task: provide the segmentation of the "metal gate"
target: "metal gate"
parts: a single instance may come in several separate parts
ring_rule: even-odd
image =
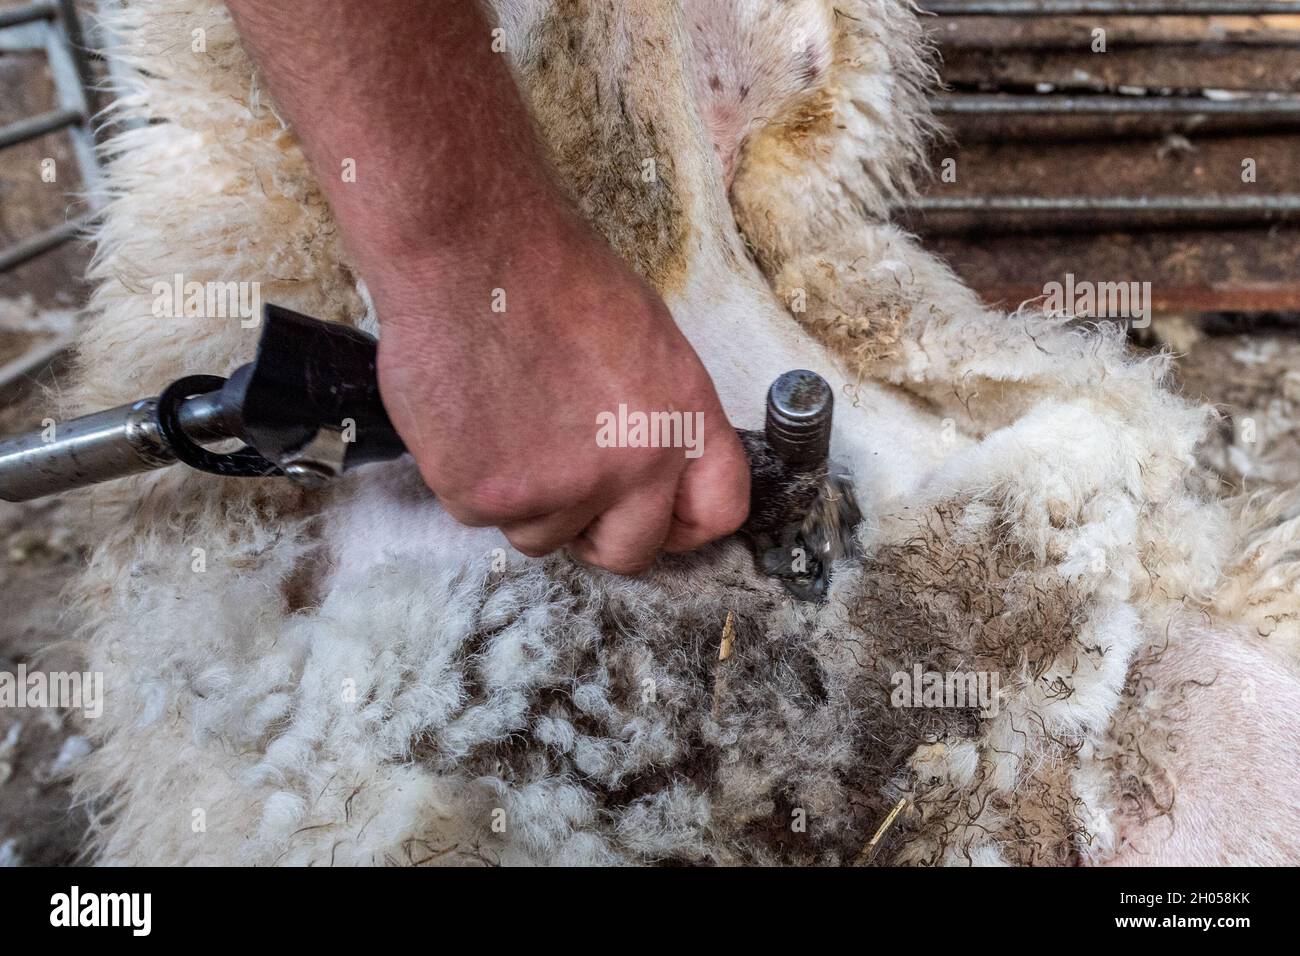
[[[38,0],[17,6],[0,8],[0,54],[37,51],[45,55],[54,87],[56,104],[51,110],[0,126],[0,151],[52,133],[64,132],[70,139],[82,186],[88,199],[95,194],[100,176],[92,120],[97,108],[90,57],[73,0]],[[83,233],[94,219],[93,210],[85,215],[55,223],[0,250],[0,273],[5,273],[56,249]],[[44,344],[0,369],[0,390],[47,362],[69,344],[67,338]]]
[[[90,67],[78,18],[71,0],[39,0],[22,6],[0,10],[0,52],[32,50],[43,50],[47,56],[59,103],[56,109],[0,128],[0,150],[61,130],[66,130],[71,138],[83,183],[90,191],[97,183],[99,175],[94,134],[90,123],[94,100]],[[0,271],[9,270],[73,238],[89,223],[87,219],[57,224],[8,248],[0,249]]]

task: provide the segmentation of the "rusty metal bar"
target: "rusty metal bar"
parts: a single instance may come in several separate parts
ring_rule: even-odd
[[[1188,115],[1207,114],[1237,116],[1300,116],[1300,95],[1270,95],[1217,99],[1185,97],[1104,95],[1000,94],[946,94],[930,97],[931,108],[937,113],[952,115],[1037,115],[1041,116],[1082,115]]]
[[[1270,215],[1287,215],[1300,213],[1300,195],[1272,195],[1268,196],[1240,196],[1074,197],[995,196],[991,197],[923,197],[906,207],[927,212],[981,212],[1028,213],[1057,212],[1180,213],[1234,214],[1251,213]]]
[[[965,16],[1052,17],[1103,15],[1112,16],[1197,16],[1220,15],[1256,16],[1278,14],[1300,14],[1300,2],[1225,2],[1221,0],[1178,0],[1174,2],[1158,2],[1135,0],[922,0],[923,12],[952,17]]]
[[[1124,197],[1043,197],[1021,196],[968,197],[923,197],[910,204],[901,204],[893,210],[920,232],[933,236],[977,232],[984,236],[1069,231],[1074,233],[1095,232],[1237,228],[1276,223],[1300,222],[1300,195],[1262,196],[1197,197],[1187,196]]]
[[[0,29],[22,25],[36,21],[53,19],[57,14],[57,5],[51,0],[43,0],[43,2],[35,2],[21,6],[6,8],[0,11]]]

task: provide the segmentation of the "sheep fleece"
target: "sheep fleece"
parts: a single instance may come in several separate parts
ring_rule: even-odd
[[[1097,863],[1127,852],[1187,794],[1214,792],[1213,736],[1194,695],[1217,694],[1214,712],[1294,738],[1297,508],[1276,490],[1247,504],[1219,498],[1193,456],[1214,415],[1167,390],[1168,356],[1134,357],[1120,332],[1026,310],[993,313],[886,215],[907,194],[930,127],[923,96],[932,74],[911,6],[887,0],[769,2],[497,0],[492,13],[556,167],[582,213],[662,294],[712,371],[733,419],[760,405],[772,364],[820,361],[838,389],[837,449],[859,485],[863,557],[838,567],[825,604],[798,603],[760,575],[737,540],[660,562],[644,579],[621,580],[556,557],[526,560],[493,531],[456,528],[403,461],[366,469],[314,495],[279,481],[225,481],[176,469],[93,490],[97,548],[76,593],[88,666],[105,674],[106,704],[77,783],[94,812],[93,857],[105,863],[377,864],[470,863]],[[113,140],[89,324],[81,342],[77,408],[107,407],[154,392],[183,373],[228,371],[251,357],[258,332],[226,318],[156,318],[151,309],[155,282],[260,281],[261,298],[335,321],[377,328],[329,212],[290,131],[280,121],[220,4],[204,0],[111,4],[104,15],[123,68],[114,115],[127,120]],[[996,707],[894,707],[894,674],[922,671],[996,675]],[[1230,837],[1245,859],[1296,853],[1295,817],[1269,810],[1267,785],[1257,795],[1276,832]],[[1184,660],[1206,635],[1234,634],[1219,683]],[[1295,754],[1244,752],[1237,770],[1295,783]],[[1195,774],[1171,761],[1180,728],[1194,737]],[[1259,674],[1250,695],[1229,676]]]

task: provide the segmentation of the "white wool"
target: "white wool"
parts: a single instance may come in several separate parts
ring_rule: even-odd
[[[319,496],[276,482],[246,483],[168,472],[95,491],[100,545],[80,589],[89,664],[106,674],[106,705],[77,778],[95,813],[95,849],[103,862],[301,864],[744,862],[855,862],[890,809],[906,801],[873,860],[978,864],[1100,860],[1124,844],[1125,726],[1149,719],[1124,682],[1146,647],[1168,633],[1175,606],[1210,600],[1253,623],[1263,608],[1294,636],[1296,515],[1277,504],[1258,504],[1254,524],[1194,491],[1194,452],[1211,416],[1166,391],[1167,359],[1135,360],[1115,328],[1084,328],[1028,310],[994,314],[908,235],[874,219],[909,188],[925,129],[923,42],[909,5],[888,0],[747,4],[732,11],[641,2],[557,24],[549,0],[503,0],[493,6],[542,133],[561,159],[614,148],[652,122],[679,192],[638,196],[645,216],[682,217],[690,240],[652,260],[628,239],[624,208],[557,161],[576,201],[621,253],[651,276],[710,371],[735,425],[758,426],[767,382],[792,366],[819,370],[837,390],[833,456],[850,469],[863,511],[863,556],[838,568],[825,606],[798,604],[757,573],[737,541],[662,562],[645,580],[628,581],[514,553],[498,531],[457,526],[423,487],[409,461],[366,467]],[[116,106],[122,115],[155,120],[116,137],[78,403],[106,407],[148,392],[188,371],[224,372],[250,357],[257,335],[233,322],[156,320],[148,289],[160,278],[259,280],[265,300],[374,329],[378,323],[298,148],[269,105],[223,9],[212,0],[158,0],[112,8],[107,18],[130,76]],[[890,708],[889,675],[920,663],[999,674],[998,712],[986,718]],[[596,111],[587,129],[559,103],[541,56],[564,30],[587,30],[599,62],[572,61],[581,88],[619,88],[630,127]],[[808,28],[810,57],[780,53],[793,22]],[[718,661],[718,637],[728,616],[739,630],[732,659]],[[206,56],[174,40],[205,28]],[[752,32],[759,54],[744,55],[735,32]]]
[[[67,737],[63,742],[57,755],[48,768],[48,773],[51,778],[61,778],[67,776],[93,749],[87,738],[81,735],[74,734]]]

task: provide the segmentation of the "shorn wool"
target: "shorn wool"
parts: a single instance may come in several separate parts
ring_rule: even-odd
[[[760,427],[765,386],[786,368],[814,368],[836,388],[835,462],[851,474],[863,515],[859,557],[838,565],[825,602],[798,601],[760,573],[739,539],[661,561],[639,580],[592,571],[561,555],[527,560],[493,530],[458,527],[423,486],[410,460],[364,468],[323,493],[278,480],[224,480],[176,469],[95,489],[92,514],[98,547],[76,590],[87,668],[105,673],[105,706],[77,784],[93,813],[92,854],[105,863],[379,864],[548,863],[1037,863],[1281,861],[1300,854],[1295,807],[1300,518],[1294,500],[1266,488],[1251,500],[1225,500],[1195,455],[1215,416],[1167,389],[1168,356],[1133,356],[1120,329],[1024,310],[994,313],[886,217],[926,152],[928,56],[913,9],[895,0],[497,0],[499,36],[572,201],[616,250],[658,289],[713,375],[734,425]],[[110,6],[105,19],[124,70],[114,118],[127,121],[108,147],[107,197],[74,405],[103,408],[150,393],[187,372],[227,372],[251,357],[259,331],[232,317],[157,318],[151,307],[157,282],[258,282],[263,300],[379,332],[326,204],[218,2],[154,0]],[[953,707],[925,699],[926,674],[949,689],[973,676],[986,691]]]

